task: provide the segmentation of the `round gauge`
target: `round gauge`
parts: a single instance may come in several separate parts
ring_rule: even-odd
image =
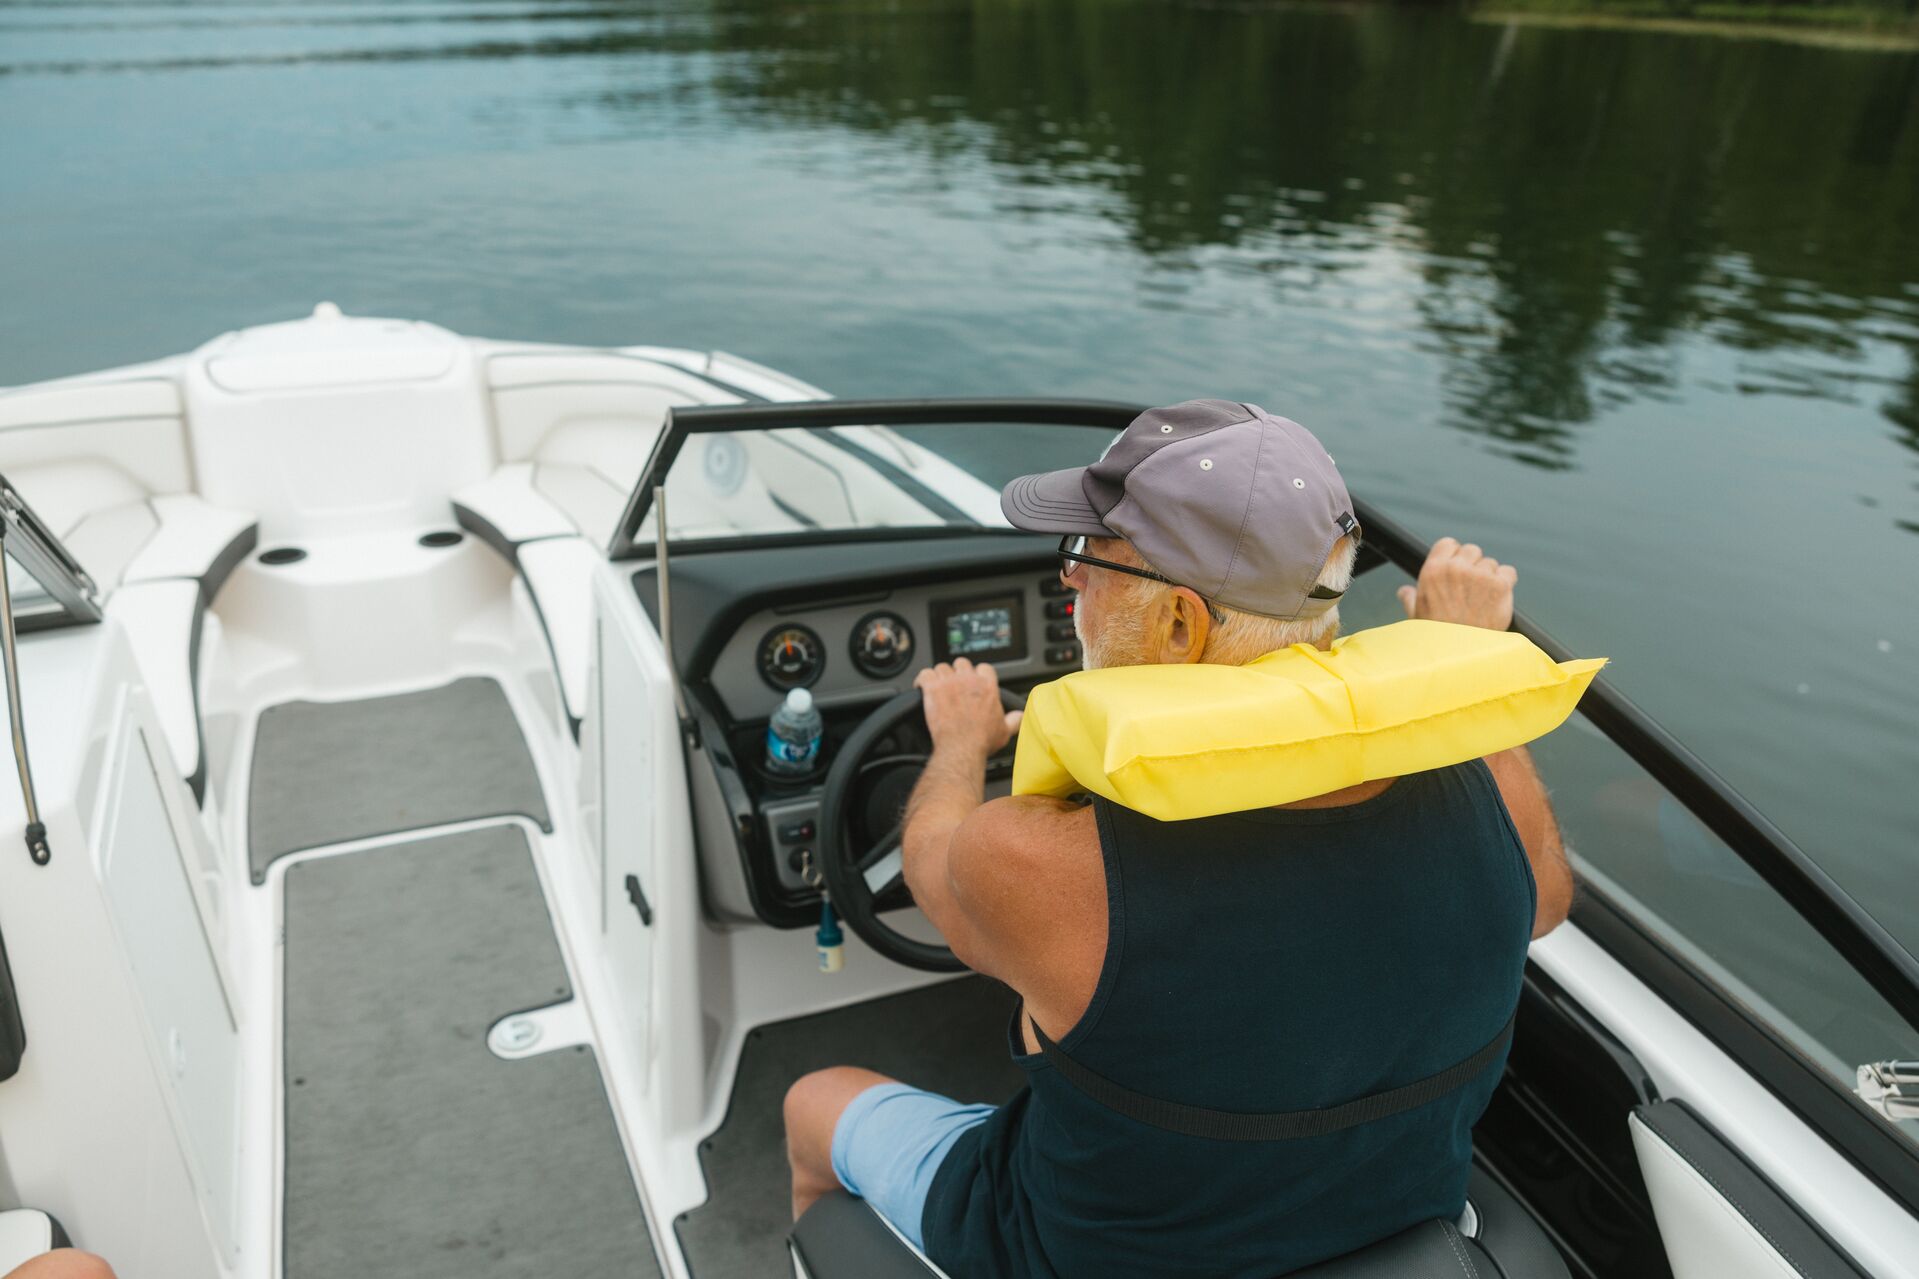
[[[889,678],[902,672],[912,661],[914,646],[913,633],[904,619],[890,612],[876,612],[865,617],[854,628],[851,638],[851,655],[856,667],[868,676],[875,678]]]
[[[825,649],[819,637],[813,630],[801,625],[790,625],[775,629],[762,640],[758,650],[757,665],[762,678],[774,688],[782,691],[813,685],[821,675],[825,662]]]

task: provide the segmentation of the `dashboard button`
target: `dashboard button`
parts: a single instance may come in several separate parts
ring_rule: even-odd
[[[1077,636],[1073,622],[1054,622],[1047,625],[1047,637],[1050,642],[1076,641]]]
[[[1063,582],[1056,575],[1039,581],[1039,594],[1043,597],[1060,597],[1069,594],[1072,589]]]
[[[1050,619],[1069,619],[1075,614],[1076,600],[1069,599],[1055,599],[1048,602],[1044,605],[1045,616]]]
[[[784,825],[778,828],[778,837],[781,843],[797,843],[809,841],[814,837],[816,830],[814,823],[811,819]]]
[[[1060,665],[1078,663],[1081,657],[1081,650],[1079,644],[1075,643],[1048,648],[1045,653],[1045,658],[1048,663],[1054,665]]]

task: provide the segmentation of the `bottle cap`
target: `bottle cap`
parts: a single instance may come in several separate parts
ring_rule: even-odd
[[[805,714],[813,708],[813,697],[809,689],[800,687],[792,689],[788,692],[785,703],[785,709],[796,714]]]

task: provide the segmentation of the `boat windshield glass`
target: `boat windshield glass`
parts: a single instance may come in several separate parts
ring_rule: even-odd
[[[999,489],[1012,478],[1035,471],[1086,464],[1098,458],[1114,435],[1107,429],[997,423],[897,426],[770,427],[695,434],[687,438],[666,475],[668,533],[672,545],[787,535],[855,533],[871,530],[1002,530],[1008,527],[999,510]],[[656,540],[655,516],[650,510],[633,539],[643,545]]]

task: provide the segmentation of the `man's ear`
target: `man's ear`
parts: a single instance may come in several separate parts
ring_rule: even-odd
[[[1160,652],[1157,660],[1162,664],[1185,664],[1199,661],[1205,649],[1212,624],[1211,614],[1202,598],[1187,587],[1173,587],[1164,598],[1165,618],[1159,632]]]

